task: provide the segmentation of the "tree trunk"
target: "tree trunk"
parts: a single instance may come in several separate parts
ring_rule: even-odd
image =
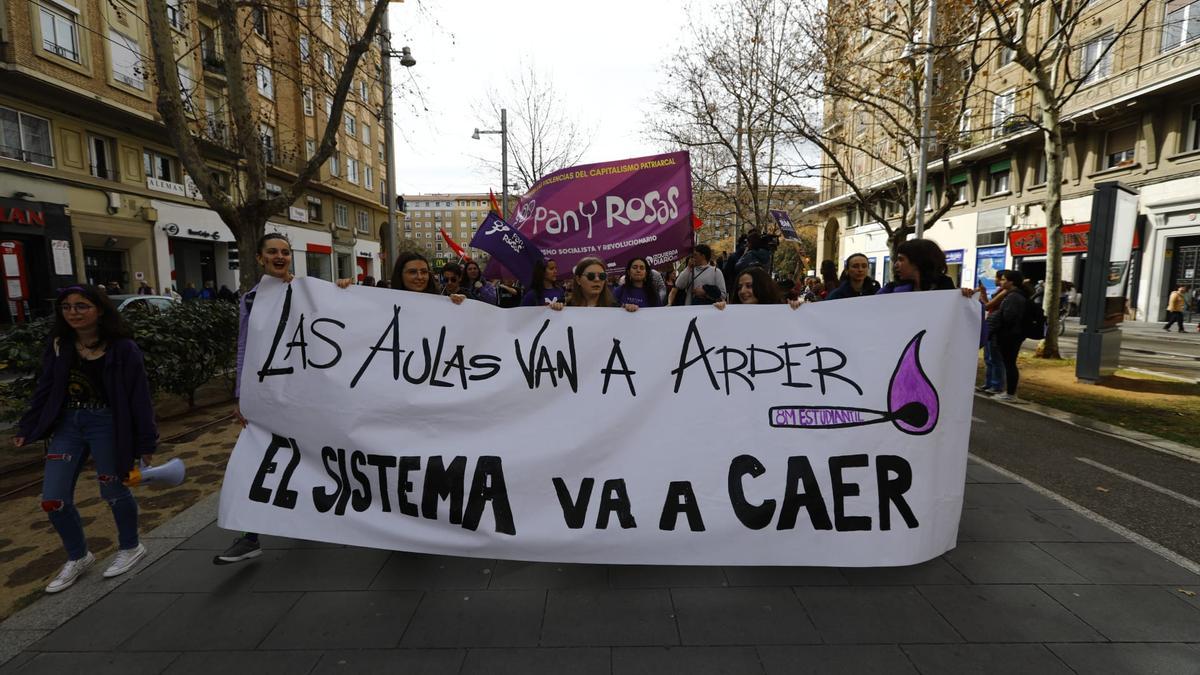
[[[1061,359],[1058,341],[1060,299],[1062,284],[1062,251],[1063,247],[1062,222],[1063,138],[1060,123],[1060,112],[1051,101],[1042,100],[1042,117],[1047,190],[1043,205],[1046,217],[1047,243],[1046,277],[1043,306],[1047,320],[1046,336],[1040,343],[1036,351],[1038,357],[1050,359]]]

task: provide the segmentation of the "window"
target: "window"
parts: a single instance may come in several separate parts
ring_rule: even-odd
[[[330,174],[335,177],[339,177],[341,173],[340,164],[340,152],[335,150],[330,156],[328,161]]]
[[[1001,47],[999,54],[999,67],[1003,67],[1015,61],[1016,51],[1008,47]]]
[[[347,44],[351,42],[351,38],[348,23],[344,20],[339,21],[338,29],[341,39]]]
[[[56,5],[52,8],[45,5],[39,5],[40,24],[43,49],[56,55],[80,63],[80,58],[77,25],[78,15]]]
[[[218,95],[207,90],[204,95],[206,126],[207,132],[211,138],[218,140],[224,140],[224,126],[221,101]]]
[[[48,120],[4,107],[0,107],[0,156],[40,165],[53,166],[53,160],[51,144],[50,127]]]
[[[168,21],[173,28],[182,30],[184,22],[183,12],[181,6],[181,0],[166,0],[165,4],[166,8]]]
[[[965,143],[969,141],[971,133],[972,117],[973,112],[971,108],[965,108],[959,122],[959,133],[960,141]]]
[[[371,128],[368,121],[368,123],[361,125],[361,140],[364,146],[369,146],[371,143]]]
[[[1200,1],[1194,0],[1167,0],[1165,7],[1165,16],[1162,49],[1166,51],[1194,40],[1200,36]]]
[[[1033,181],[1032,185],[1036,186],[1046,184],[1047,180],[1047,166],[1046,157],[1044,152],[1039,151],[1037,160],[1035,166]]]
[[[1137,134],[1136,124],[1109,131],[1106,136],[1105,145],[1105,168],[1117,168],[1131,165],[1135,163],[1135,150]]]
[[[349,207],[343,204],[335,204],[334,219],[335,226],[341,229],[349,229]]]
[[[327,75],[334,76],[335,64],[333,55],[330,50],[326,50],[323,55],[323,67]]]
[[[299,52],[301,61],[306,63],[309,62],[311,54],[310,38],[308,34],[304,34],[299,37]]]
[[[1192,104],[1190,112],[1190,116],[1187,127],[1187,135],[1185,139],[1184,151],[1191,151],[1200,150],[1200,104]]]
[[[1003,160],[1005,161],[995,162],[989,165],[988,195],[995,195],[1010,192],[1011,160]]]
[[[369,233],[370,229],[369,212],[360,209],[356,211],[356,231],[363,233]]]
[[[312,87],[304,87],[302,96],[303,110],[303,114],[310,117],[315,115],[314,107],[313,92]]]
[[[192,113],[194,109],[193,104],[193,97],[197,83],[192,73],[191,68],[183,63],[177,64],[177,72],[181,87],[182,101],[183,107],[187,112]]]
[[[315,155],[316,149],[316,145],[315,140],[307,139],[305,143],[306,160],[311,160]]]
[[[141,46],[137,39],[126,35],[110,27],[109,38],[112,71],[114,80],[125,85],[141,91],[145,89],[145,83],[143,77]]]
[[[365,80],[360,80],[358,84],[359,96],[364,103],[369,102],[369,87]]]
[[[951,187],[955,190],[956,194],[955,205],[959,205],[966,204],[968,200],[969,182],[969,172],[961,172],[951,177],[950,182]]]
[[[255,66],[258,92],[267,99],[273,100],[274,96],[273,77],[272,71],[266,66],[260,64]]]
[[[355,117],[348,115],[344,119],[344,126],[346,134],[351,137],[356,137],[357,121]]]
[[[264,123],[260,123],[260,140],[262,153],[264,162],[271,164],[275,163],[275,131],[273,127]]]
[[[116,180],[115,167],[113,160],[111,139],[89,133],[88,138],[90,169],[91,176],[112,180]]]
[[[347,157],[346,162],[347,173],[346,178],[348,181],[356,184],[359,182],[359,173],[360,163],[358,159],[350,157]]]
[[[993,135],[1001,135],[1004,131],[1004,126],[1009,120],[1013,114],[1015,99],[1015,91],[1011,89],[1005,92],[997,94],[994,98],[993,103],[993,113],[992,117]]]
[[[1083,84],[1090,84],[1099,81],[1111,75],[1112,65],[1112,51],[1109,47],[1115,39],[1111,33],[1106,33],[1086,43],[1081,49],[1079,74],[1083,79]]]
[[[178,182],[174,159],[170,157],[151,150],[144,150],[143,155],[144,170],[147,178],[152,178],[168,182]]]
[[[322,221],[322,203],[320,199],[310,197],[308,200],[308,216],[310,221],[314,222],[318,222]]]
[[[332,97],[328,96],[324,99],[324,110],[326,118],[331,117],[333,104]]]
[[[322,21],[327,25],[332,26],[333,24],[333,17],[331,0],[320,0],[320,13]]]
[[[373,169],[369,164],[364,167],[364,187],[369,190],[373,190]]]
[[[254,32],[261,37],[267,37],[267,12],[262,6],[256,6],[251,8],[251,16]]]

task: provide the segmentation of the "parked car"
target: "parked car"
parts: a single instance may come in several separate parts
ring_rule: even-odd
[[[156,295],[117,294],[108,296],[121,312],[140,311],[160,311],[168,309],[177,301],[170,296]]]

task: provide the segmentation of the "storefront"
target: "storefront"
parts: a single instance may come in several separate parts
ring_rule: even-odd
[[[0,307],[0,322],[7,324],[53,314],[57,289],[77,283],[77,273],[72,247],[72,228],[66,205],[32,201],[0,198],[0,270],[4,277],[4,302]]]
[[[1009,247],[1013,262],[1013,266],[1034,284],[1046,278],[1047,230],[1044,226],[1014,231],[1009,234]],[[1061,279],[1079,287],[1082,280],[1086,263],[1090,223],[1085,222],[1062,226],[1063,246]]]
[[[334,250],[330,233],[326,231],[299,227],[273,222],[267,222],[266,231],[283,233],[290,241],[293,252],[293,274],[300,276],[310,276],[332,281],[335,268]]]
[[[1171,202],[1151,200],[1144,191],[1145,204],[1148,215],[1144,240],[1146,244],[1138,277],[1140,293],[1143,299],[1138,306],[1138,319],[1152,321],[1165,321],[1166,306],[1170,293],[1180,286],[1184,286],[1190,298],[1195,298],[1200,285],[1200,200],[1196,199],[1194,191],[1188,198]]]
[[[156,212],[155,237],[160,279],[170,279],[170,284],[180,293],[190,287],[199,290],[208,285],[216,291],[223,285],[235,290],[238,286],[238,254],[234,234],[214,211],[152,199],[151,203]]]
[[[379,242],[373,241],[358,241],[355,246],[356,280],[361,283],[368,275],[377,281],[381,274],[380,246]]]

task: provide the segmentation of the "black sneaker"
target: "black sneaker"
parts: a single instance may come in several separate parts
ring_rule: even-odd
[[[229,564],[251,559],[261,555],[261,548],[259,542],[250,538],[245,536],[241,536],[234,541],[232,545],[221,554],[214,557],[213,564],[220,565]]]

